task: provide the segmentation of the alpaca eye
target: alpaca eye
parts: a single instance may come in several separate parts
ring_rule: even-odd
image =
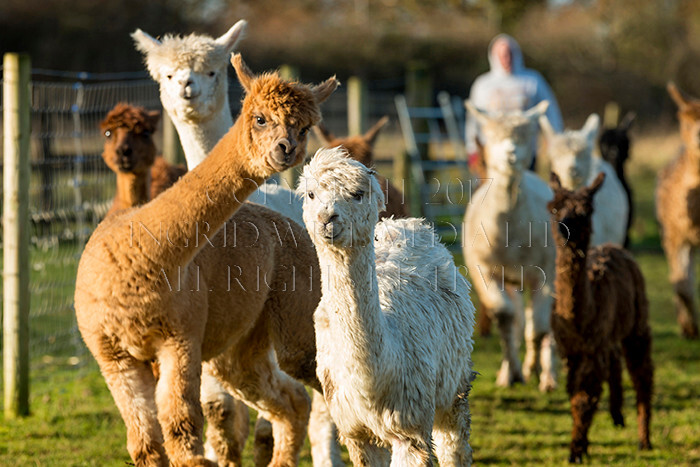
[[[307,197],[308,195],[308,198],[313,200],[315,197],[314,193],[312,192],[308,192]]]
[[[266,121],[264,117],[258,116],[255,117],[257,125],[261,126],[265,126],[266,125]]]
[[[112,136],[112,132],[110,130],[106,130],[104,133],[105,137],[110,138]]]
[[[211,77],[215,76],[216,73],[214,71],[210,71],[208,74],[209,77]]]
[[[354,199],[357,201],[361,201],[363,196],[364,196],[365,192],[361,190],[357,192],[352,194],[353,199]]]
[[[173,76],[172,74],[168,74],[167,77],[168,80],[171,80]]]
[[[147,130],[145,130],[140,133],[140,135],[143,137],[149,137],[151,136],[151,132]]]
[[[309,127],[305,127],[300,130],[300,136],[304,136],[309,131]]]

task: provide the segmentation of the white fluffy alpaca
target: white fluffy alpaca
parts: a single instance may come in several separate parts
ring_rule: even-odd
[[[600,172],[604,172],[606,181],[594,197],[594,209],[592,221],[593,233],[591,239],[591,247],[610,242],[622,246],[626,236],[629,205],[627,196],[614,168],[606,161],[594,154],[600,119],[597,114],[590,114],[581,130],[568,130],[560,134],[555,133],[545,115],[540,118],[540,124],[546,139],[552,171],[558,175],[564,188],[574,191],[583,186],[590,185]]]
[[[322,298],[314,316],[317,346],[317,371],[329,409],[355,465],[377,466],[387,464],[389,456],[385,448],[391,448],[391,466],[431,465],[435,444],[437,458],[442,466],[462,466],[471,464],[469,405],[467,398],[473,374],[471,360],[474,308],[469,297],[469,283],[458,273],[450,253],[437,239],[432,228],[420,219],[386,219],[377,224],[378,212],[384,208],[383,194],[372,170],[349,158],[343,149],[320,149],[305,169],[297,190],[304,195],[304,220],[317,249],[321,266]]]
[[[137,49],[144,54],[147,67],[151,75],[160,85],[161,102],[174,123],[182,145],[189,171],[201,163],[220,139],[225,135],[233,124],[233,119],[229,108],[227,71],[231,54],[246,29],[247,22],[241,19],[224,34],[216,39],[205,35],[193,34],[185,36],[166,35],[159,41],[138,28],[132,35]],[[335,439],[335,430],[324,406],[315,399],[321,399],[320,394],[314,397],[309,429],[314,467],[324,467],[342,465],[339,448]],[[263,185],[247,199],[283,214],[303,226],[301,201],[293,190],[271,183]],[[207,403],[229,406],[233,403],[223,387],[213,377],[204,379],[202,393],[210,397]],[[266,423],[256,425],[256,441],[265,437],[264,432],[271,432],[271,427]],[[207,457],[214,459],[216,455],[209,441],[213,436],[207,435]],[[232,439],[224,433],[211,433],[218,439]],[[236,413],[244,413],[237,407],[236,411],[225,411],[232,419]],[[221,424],[232,425],[234,420],[225,420]]]
[[[531,143],[536,134],[538,117],[544,113],[548,105],[546,101],[525,112],[500,113],[491,115],[466,103],[468,109],[482,125],[486,141],[484,152],[488,178],[475,192],[467,208],[463,228],[463,248],[466,265],[481,303],[498,322],[503,358],[497,381],[498,386],[508,386],[531,376],[540,368],[540,390],[547,391],[556,388],[555,358],[550,326],[556,251],[549,237],[549,215],[546,205],[553,195],[548,185],[528,169],[534,156]],[[516,325],[525,289],[529,289],[531,301],[525,312],[526,357],[523,371],[518,354],[518,332]]]

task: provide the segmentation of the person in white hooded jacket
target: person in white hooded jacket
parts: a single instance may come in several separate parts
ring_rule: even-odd
[[[520,47],[514,38],[506,34],[500,34],[492,39],[488,49],[488,56],[490,71],[478,76],[471,87],[469,99],[475,107],[490,112],[526,110],[545,100],[550,102],[546,114],[555,132],[563,132],[563,122],[556,98],[550,87],[542,75],[534,69],[525,68]],[[471,168],[480,158],[477,140],[483,145],[485,141],[474,116],[467,113],[466,120],[466,146]],[[534,154],[537,150],[535,141]]]

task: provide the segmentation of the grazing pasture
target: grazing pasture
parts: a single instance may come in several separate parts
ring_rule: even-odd
[[[591,430],[588,464],[593,465],[697,465],[700,461],[700,341],[683,340],[679,336],[672,301],[672,291],[667,279],[667,265],[659,245],[658,227],[654,218],[653,192],[657,170],[678,150],[679,140],[674,129],[666,133],[647,135],[638,129],[634,137],[631,159],[628,166],[630,181],[635,194],[636,220],[631,232],[632,250],[641,267],[646,281],[653,341],[653,356],[656,368],[651,431],[654,450],[641,452],[636,449],[636,427],[633,390],[626,372],[623,378],[625,428],[615,428],[607,411],[607,387]],[[125,426],[94,362],[86,355],[82,360],[59,355],[45,356],[33,355],[31,417],[3,422],[0,426],[0,465],[83,466],[123,466],[132,463],[125,448]],[[471,444],[476,465],[562,465],[567,460],[571,426],[568,398],[564,386],[564,371],[560,364],[559,387],[547,395],[539,392],[535,381],[509,388],[497,388],[495,382],[500,360],[498,337],[476,337],[473,356],[474,368],[480,373],[470,394],[472,421]],[[312,466],[308,441],[302,451],[300,466]],[[244,465],[252,465],[252,443],[250,438],[244,453]]]

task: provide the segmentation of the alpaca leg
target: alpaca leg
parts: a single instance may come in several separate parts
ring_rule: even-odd
[[[408,439],[397,440],[392,443],[392,450],[390,467],[421,466],[429,467],[433,465],[432,441],[430,436],[427,436],[427,439],[420,439],[406,440]]]
[[[158,418],[163,431],[165,448],[172,466],[207,466],[216,467],[215,463],[204,458],[203,453],[202,431],[204,422],[200,394],[202,364],[200,350],[200,346],[184,339],[171,338],[162,345],[158,353],[158,360],[160,364],[160,375],[156,388],[156,402],[158,409]]]
[[[459,467],[470,466],[472,462],[472,452],[469,442],[471,421],[468,398],[468,390],[465,393],[458,395],[450,409],[443,413],[437,413],[435,425],[433,431],[433,437],[436,447],[436,453],[440,467]]]
[[[556,359],[555,341],[551,332],[551,312],[553,305],[552,292],[549,285],[545,285],[541,290],[532,291],[532,311],[533,333],[533,343],[538,351],[537,353],[540,370],[539,379],[539,389],[543,392],[548,392],[554,390],[557,386]]]
[[[515,320],[515,308],[512,301],[504,291],[493,298],[487,307],[494,312],[498,327],[501,340],[501,345],[503,356],[501,367],[498,374],[496,384],[502,387],[510,386],[515,383],[523,381],[522,372],[519,359],[514,326]]]
[[[535,328],[533,307],[530,305],[525,309],[524,318],[524,335],[526,352],[523,363],[523,374],[525,381],[529,381],[532,375],[538,373],[540,369],[539,361],[540,359],[540,350],[541,336],[537,335]]]
[[[667,257],[669,262],[670,280],[674,288],[674,300],[678,322],[681,328],[682,335],[687,338],[698,338],[698,323],[696,306],[695,302],[693,252],[690,246],[686,244],[681,246],[669,245],[665,243],[664,248],[667,252]]]
[[[100,368],[127,428],[127,449],[132,459],[136,465],[149,467],[168,466],[168,458],[164,450],[162,433],[157,417],[155,398],[156,381],[149,365],[129,357],[118,360],[99,360]]]
[[[479,335],[483,337],[487,337],[491,335],[492,321],[488,311],[483,305],[479,304],[477,311],[477,326]]]
[[[360,467],[385,467],[390,465],[391,459],[391,453],[386,449],[376,445],[367,440],[362,441],[345,439],[345,443],[348,450],[349,456],[353,466]]]
[[[242,465],[242,454],[248,435],[249,428],[248,423],[249,418],[247,406],[230,395],[223,386],[214,376],[210,375],[206,363],[203,367],[201,391],[201,401],[207,423],[205,451],[207,458],[213,461],[218,461],[218,465],[230,467]]]
[[[610,371],[608,380],[609,386],[609,402],[610,406],[609,409],[615,426],[625,427],[624,418],[622,413],[623,395],[621,357],[618,351],[612,351],[610,358]]]
[[[649,429],[651,417],[651,402],[653,391],[653,363],[651,357],[651,336],[648,327],[643,335],[629,337],[623,341],[623,345],[625,357],[632,382],[636,392],[637,418],[638,425],[639,445],[640,449],[651,449],[649,433]]]
[[[337,429],[331,418],[329,410],[322,394],[315,390],[313,392],[311,413],[309,422],[308,433],[311,446],[311,453],[314,467],[324,467],[343,466],[344,464],[341,458]]]
[[[254,465],[257,467],[263,467],[269,464],[273,456],[274,447],[273,430],[272,424],[260,414],[258,414],[256,421],[254,433]]]
[[[237,344],[235,348],[209,362],[215,375],[227,384],[227,388],[233,392],[249,405],[257,410],[260,415],[271,422],[274,442],[272,459],[269,466],[292,466],[297,464],[299,452],[304,440],[310,409],[310,400],[303,385],[292,379],[278,368],[267,331],[265,322],[261,320],[244,340]]]
[[[573,420],[572,439],[570,446],[570,452],[569,463],[582,463],[583,454],[587,454],[588,444],[588,434],[602,391],[602,383],[598,369],[595,362],[584,357],[571,356],[568,362],[569,366],[567,388],[570,396],[571,410]]]

